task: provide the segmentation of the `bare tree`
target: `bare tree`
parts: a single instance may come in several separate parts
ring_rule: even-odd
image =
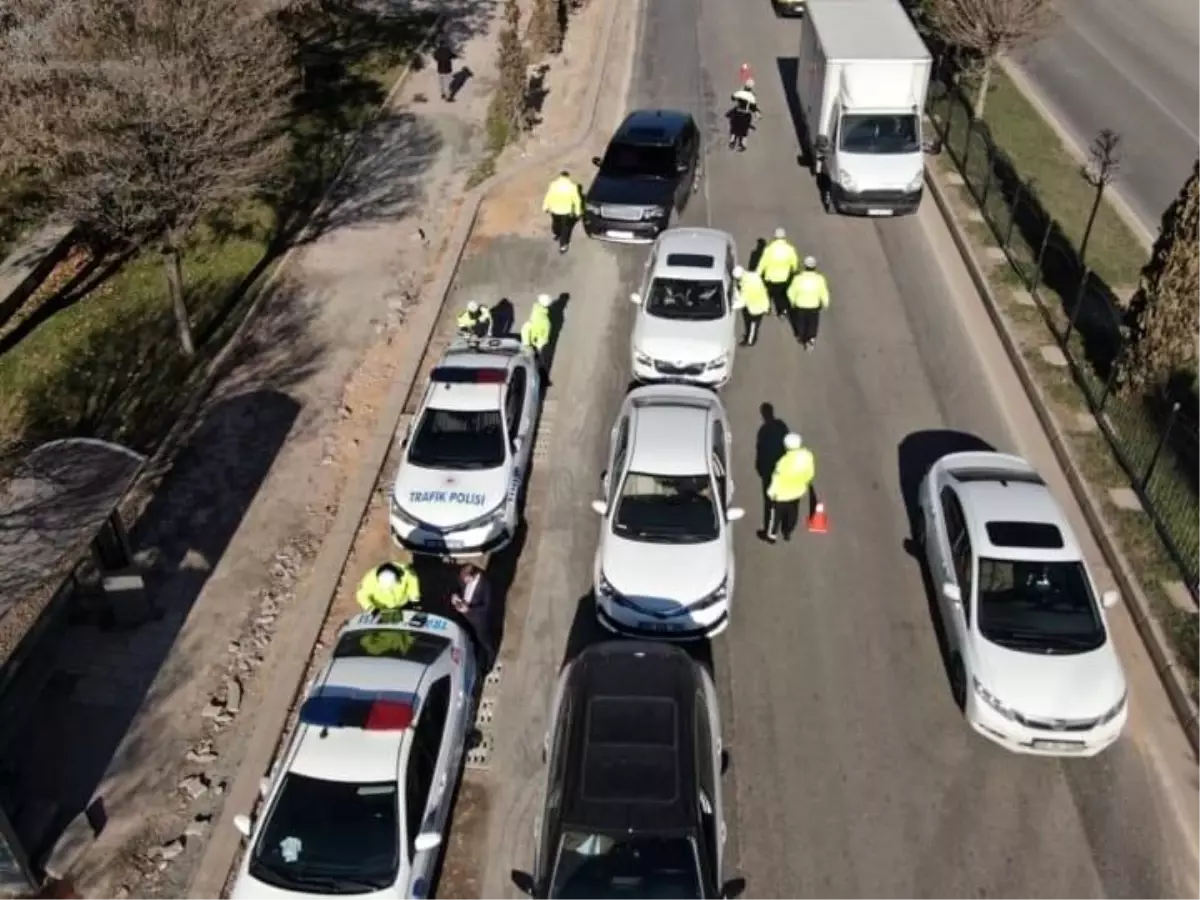
[[[51,183],[53,204],[74,222],[115,243],[156,248],[163,254],[168,290],[183,352],[191,356],[195,350],[185,300],[182,265],[187,233],[207,211],[236,203],[256,191],[275,168],[287,145],[283,124],[295,82],[289,43],[275,24],[273,3],[249,3],[239,0],[20,0],[10,26],[0,37],[0,131],[9,133],[7,152],[40,165]]]
[[[978,119],[983,116],[994,65],[1000,57],[1037,40],[1054,21],[1052,0],[926,0],[922,5],[923,17],[938,37],[953,47],[967,51],[976,57],[978,64],[978,82],[973,114]]]
[[[1093,140],[1088,151],[1088,161],[1081,169],[1081,175],[1095,189],[1094,198],[1079,249],[1079,257],[1081,264],[1085,261],[1087,248],[1095,221],[1102,203],[1105,190],[1115,177],[1120,168],[1121,161],[1119,149],[1121,138],[1115,131],[1106,128],[1101,130]]]

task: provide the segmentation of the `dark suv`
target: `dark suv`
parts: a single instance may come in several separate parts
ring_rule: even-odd
[[[598,239],[634,243],[648,243],[669,226],[671,215],[684,209],[690,196],[701,184],[700,135],[698,127],[690,114],[672,110],[639,110],[629,114],[612,137],[604,156],[592,159],[599,171],[586,194],[583,222],[587,235]]]
[[[743,879],[723,882],[723,850],[726,838],[721,789],[724,758],[715,688],[709,674],[679,647],[644,641],[611,641],[590,647],[566,668],[558,682],[545,748],[548,774],[543,811],[536,827],[534,873],[522,887],[534,896],[553,898],[700,898],[736,896],[745,888]]]

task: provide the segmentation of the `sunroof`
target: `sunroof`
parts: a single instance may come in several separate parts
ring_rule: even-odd
[[[695,254],[668,254],[665,261],[667,266],[672,267],[696,268],[705,269],[712,269],[715,263],[714,259],[711,255]]]
[[[588,707],[581,791],[586,800],[597,803],[646,802],[671,803],[678,797],[677,707],[671,699],[599,697],[592,700]]]
[[[587,739],[589,744],[628,744],[649,745],[674,748],[676,744],[676,706],[673,700],[662,698],[595,697],[590,701],[588,711]]]
[[[993,521],[986,524],[986,531],[990,542],[996,547],[1039,549],[1063,549],[1065,540],[1060,530],[1052,524],[1046,523],[1015,522],[1009,521]]]

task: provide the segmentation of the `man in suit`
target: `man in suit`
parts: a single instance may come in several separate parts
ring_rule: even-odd
[[[481,671],[487,672],[494,663],[496,654],[494,645],[491,606],[492,601],[491,588],[483,571],[471,562],[460,566],[458,576],[459,589],[451,598],[451,605],[466,621],[474,637]]]

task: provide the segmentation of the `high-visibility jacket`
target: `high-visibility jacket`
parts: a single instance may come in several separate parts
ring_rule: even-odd
[[[817,272],[809,270],[801,273],[792,280],[787,292],[787,297],[791,306],[800,309],[809,309],[826,308],[829,304],[829,294],[827,282],[824,276]]]
[[[569,215],[578,218],[582,213],[582,203],[579,186],[569,178],[564,176],[558,176],[549,186],[543,202],[543,211],[555,215]]]
[[[767,493],[768,498],[773,501],[785,502],[801,499],[807,492],[815,476],[815,456],[806,448],[802,447],[798,449],[786,451],[775,465]]]
[[[551,335],[551,324],[548,311],[540,305],[534,307],[529,319],[523,324],[520,334],[522,343],[526,346],[538,351],[542,350],[549,342]]]
[[[457,318],[457,327],[461,330],[476,332],[483,332],[485,327],[490,328],[492,318],[490,310],[482,306],[473,312],[469,309],[461,312]]]
[[[794,247],[784,238],[778,238],[771,241],[764,249],[756,270],[759,275],[768,283],[783,283],[789,281],[800,266],[799,257]]]
[[[367,573],[362,580],[358,589],[356,599],[363,611],[380,611],[397,610],[411,603],[417,603],[420,599],[420,586],[418,577],[413,569],[406,564],[396,563],[392,564],[399,572],[396,583],[388,589],[380,585],[379,576],[382,566]]]
[[[767,289],[760,275],[756,272],[746,271],[739,280],[738,285],[739,296],[744,304],[747,312],[752,315],[765,315],[770,309],[770,301]]]

